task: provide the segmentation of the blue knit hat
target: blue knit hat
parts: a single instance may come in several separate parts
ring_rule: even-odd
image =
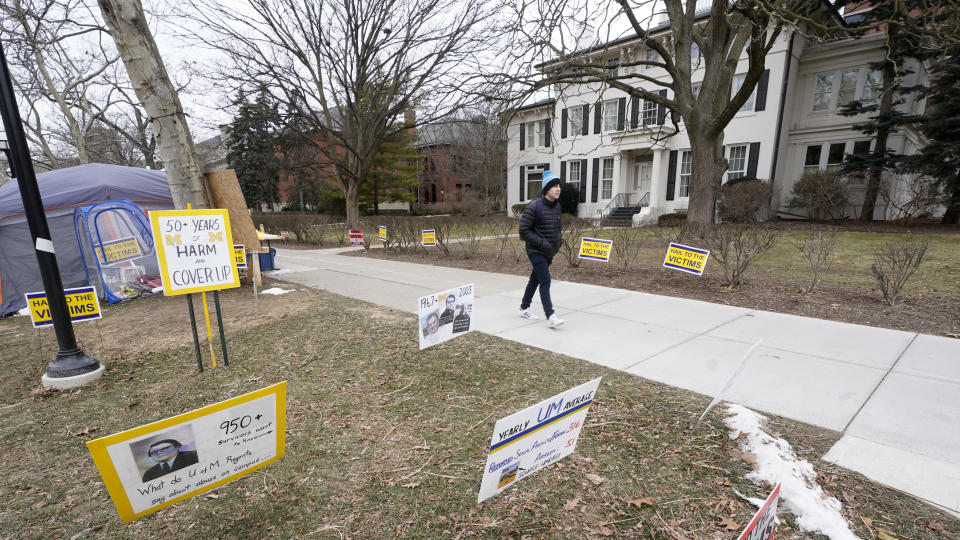
[[[542,186],[541,193],[544,193],[555,185],[559,185],[561,182],[559,178],[555,174],[548,170],[545,170],[542,176]]]

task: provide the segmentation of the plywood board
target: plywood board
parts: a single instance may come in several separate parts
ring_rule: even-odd
[[[238,179],[234,170],[228,169],[223,171],[219,171],[206,174],[214,199],[214,207],[228,210],[233,236],[233,243],[246,245],[249,252],[260,252],[261,250],[255,227],[240,187]]]

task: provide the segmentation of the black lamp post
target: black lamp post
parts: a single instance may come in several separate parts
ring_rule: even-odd
[[[99,376],[103,368],[95,358],[87,356],[77,344],[64,293],[63,286],[35,174],[29,153],[3,49],[0,43],[0,112],[10,148],[4,148],[11,168],[17,180],[46,295],[59,348],[54,359],[49,365],[43,380],[45,386],[64,388],[80,385]]]

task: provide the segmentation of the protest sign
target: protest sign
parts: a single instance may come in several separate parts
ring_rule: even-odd
[[[233,259],[233,246],[227,210],[216,209],[149,211],[165,295],[169,296],[241,286],[238,271]]]
[[[420,298],[418,302],[418,326],[419,346],[420,350],[441,343],[459,335],[471,332],[471,322],[474,297],[473,283],[463,286]]]
[[[435,229],[428,229],[426,230],[422,230],[422,242],[421,242],[423,246],[436,246],[436,238]]]
[[[478,503],[482,502],[530,474],[573,453],[590,405],[594,399],[601,377],[588,382],[554,396],[496,422],[478,497]]]
[[[127,260],[134,259],[143,256],[136,237],[127,237],[120,239],[109,241],[94,245],[94,250],[98,258],[103,265],[110,265]]]
[[[584,259],[597,260],[605,262],[609,261],[610,254],[612,246],[612,240],[595,239],[582,237],[579,253],[579,258]]]
[[[772,540],[774,537],[776,518],[777,503],[781,485],[778,483],[765,501],[763,505],[753,517],[751,521],[738,538],[738,540]]]
[[[281,230],[280,233],[281,238],[285,240],[288,240],[290,236],[290,235],[289,231],[283,230]]]
[[[234,253],[234,262],[237,268],[246,268],[245,246],[241,244],[241,245],[233,245]]]
[[[387,240],[387,228],[384,226],[379,226],[378,229],[378,239],[382,242],[386,242]]]
[[[350,246],[364,246],[364,237],[362,229],[349,229]]]
[[[91,286],[65,289],[64,292],[71,321],[75,322],[100,319],[102,315],[95,287]],[[30,311],[31,320],[34,328],[52,326],[52,318],[45,291],[24,294]]]
[[[237,479],[284,457],[286,381],[263,389],[186,413],[88,442],[87,446],[122,520],[128,522]]]
[[[663,265],[664,267],[671,268],[702,276],[709,255],[709,251],[682,245],[674,243],[670,243]]]

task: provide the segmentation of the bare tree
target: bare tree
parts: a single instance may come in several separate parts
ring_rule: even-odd
[[[750,97],[764,71],[766,56],[789,24],[825,32],[843,23],[828,4],[804,0],[620,0],[595,5],[583,0],[537,0],[515,4],[515,22],[508,31],[517,47],[506,59],[506,66],[522,65],[524,70],[505,69],[495,77],[501,86],[510,85],[521,90],[521,101],[556,84],[562,89],[571,84],[613,88],[667,108],[675,133],[681,120],[689,138],[692,155],[692,176],[690,185],[688,221],[713,224],[718,190],[728,165],[722,150],[724,129]],[[616,39],[622,42],[632,39],[631,44],[654,51],[656,58],[636,54],[620,57],[618,68],[649,66],[665,69],[666,78],[652,77],[644,70],[627,69],[609,70],[609,44]],[[599,20],[610,30],[600,42],[585,21]],[[655,15],[663,14],[669,23],[655,32],[648,31]],[[741,58],[745,60],[746,72],[738,87],[733,87]],[[690,75],[698,68],[703,68],[703,79],[696,89]],[[615,35],[611,29],[629,27],[628,31]]]
[[[97,23],[84,0],[11,0],[0,4],[0,22],[4,44],[9,46],[11,67],[17,72],[15,84],[25,103],[26,110],[24,116],[29,141],[42,151],[49,165],[55,167],[61,164],[54,147],[56,139],[73,148],[80,163],[90,162],[87,146],[87,136],[102,119],[102,108],[95,105],[98,82],[117,59],[116,53],[109,50],[98,40],[105,29]],[[42,102],[50,102],[59,114],[53,126],[48,125]]]
[[[333,167],[335,179],[345,195],[347,220],[351,227],[358,223],[358,203],[361,186],[367,181],[377,152],[386,139],[409,126],[399,121],[405,111],[416,108],[418,124],[431,122],[463,107],[467,74],[476,72],[476,55],[488,45],[482,27],[495,6],[480,0],[247,0],[241,4],[217,0],[192,0],[188,6],[192,17],[199,17],[205,33],[197,36],[201,41],[230,55],[234,65],[219,74],[237,85],[268,87],[305,125],[304,144],[316,148]]]
[[[101,12],[123,61],[135,93],[151,120],[152,133],[156,134],[158,147],[163,160],[175,205],[181,209],[189,203],[198,208],[210,207],[202,170],[176,89],[168,75],[161,56],[148,26],[140,0],[99,0]]]

